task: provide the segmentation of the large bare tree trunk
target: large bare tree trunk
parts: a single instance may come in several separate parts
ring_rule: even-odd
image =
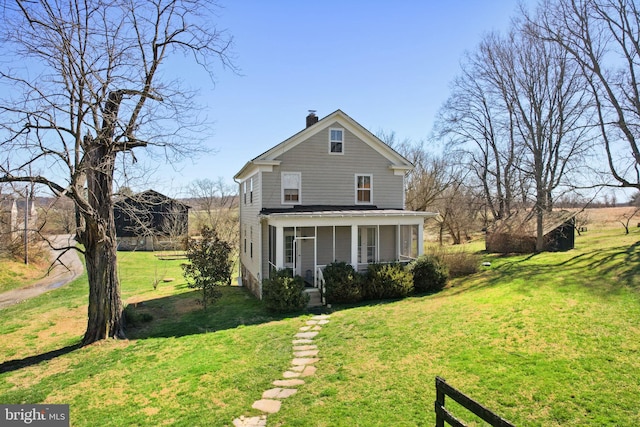
[[[93,249],[85,251],[89,285],[89,300],[87,328],[82,343],[86,345],[107,338],[124,338],[123,306],[121,301],[120,286],[117,276],[116,249],[115,239],[108,238],[101,240],[89,235],[96,233],[88,232],[87,240]]]
[[[85,215],[85,221],[86,227],[82,235],[82,242],[85,246],[85,254],[89,285],[89,300],[87,329],[83,341],[83,346],[106,338],[124,338],[123,307],[121,299],[120,286],[117,275],[117,245],[112,201],[113,173],[116,153],[111,150],[111,144],[95,144],[95,148],[87,153],[89,167],[87,173],[87,186],[89,202],[92,209],[92,215]]]

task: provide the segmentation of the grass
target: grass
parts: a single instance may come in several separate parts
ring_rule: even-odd
[[[43,266],[46,270],[46,264],[40,260],[26,264],[22,261],[8,260],[4,259],[0,261],[0,293],[26,286],[43,277]]]
[[[482,255],[491,265],[471,277],[454,279],[442,293],[397,301],[338,307],[317,339],[321,358],[316,375],[308,378],[297,394],[284,401],[280,412],[269,416],[270,426],[398,426],[433,425],[434,378],[436,374],[517,425],[571,426],[640,425],[637,398],[640,393],[640,232],[626,236],[618,229],[589,232],[577,240],[576,249],[569,252],[510,256]],[[154,319],[129,332],[129,341],[108,341],[84,348],[74,348],[83,333],[86,305],[86,279],[3,311],[0,317],[0,363],[63,349],[46,360],[18,369],[15,363],[1,363],[0,403],[70,403],[72,425],[133,425],[226,426],[239,415],[252,415],[251,405],[289,365],[291,358],[291,338],[309,315],[275,318],[241,288],[225,288],[222,300],[205,313],[194,301],[198,298],[183,282],[178,261],[157,261],[151,254],[127,253],[119,257],[123,296],[136,312],[150,314]],[[463,411],[451,404],[459,418],[475,421]],[[157,277],[176,279],[152,288]]]

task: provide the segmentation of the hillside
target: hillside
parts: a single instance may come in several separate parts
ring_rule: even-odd
[[[455,280],[441,293],[392,302],[336,307],[330,321],[316,341],[321,357],[317,372],[269,418],[269,426],[342,426],[433,425],[434,378],[437,374],[517,425],[573,426],[638,425],[637,397],[640,393],[640,260],[640,231],[636,228],[624,236],[622,227],[599,229],[590,227],[570,252],[529,256],[484,256],[491,266],[470,277]],[[108,341],[80,349],[76,347],[85,328],[86,279],[1,312],[0,327],[4,342],[0,349],[0,403],[71,403],[72,425],[143,425],[229,425],[236,416],[251,413],[251,405],[290,364],[292,336],[311,315],[273,316],[241,288],[224,288],[224,298],[211,310],[203,312],[182,279],[178,262],[155,260],[152,254],[128,253],[121,256],[120,274],[125,299],[136,314],[150,313],[154,319],[129,330],[129,341]],[[153,289],[154,278],[175,278]],[[460,418],[471,419],[461,411]]]

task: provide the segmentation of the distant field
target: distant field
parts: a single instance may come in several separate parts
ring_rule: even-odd
[[[635,208],[629,207],[609,207],[611,208],[587,209],[586,208],[585,213],[588,219],[588,225],[592,225],[595,229],[602,228],[619,227],[620,229],[624,229],[620,222],[624,215],[628,215],[635,210]],[[629,222],[635,229],[640,222],[640,215],[637,215],[633,218],[636,220]]]

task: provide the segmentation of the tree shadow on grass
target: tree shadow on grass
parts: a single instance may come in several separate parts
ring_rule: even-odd
[[[206,311],[197,302],[200,292],[194,291],[163,297],[150,299],[133,304],[128,309],[138,321],[134,325],[130,322],[126,330],[127,339],[167,338],[209,333],[245,326],[255,325],[307,315],[315,311],[307,310],[295,313],[283,314],[269,312],[261,301],[257,300],[246,288],[232,287],[222,287],[220,300],[208,307]],[[0,374],[15,371],[42,363],[70,353],[81,348],[82,344],[78,343],[40,354],[7,361],[0,363]]]
[[[534,254],[507,261],[494,268],[489,269],[480,273],[475,282],[471,278],[470,283],[462,282],[457,289],[448,291],[447,296],[453,295],[477,289],[501,285],[511,282],[525,283],[521,286],[532,286],[541,281],[554,281],[558,286],[562,286],[565,282],[577,282],[584,288],[603,296],[618,293],[623,287],[640,291],[640,241],[630,245],[594,250],[569,256],[572,253],[557,253],[558,257],[553,257],[553,253]],[[483,274],[486,280],[481,280]]]
[[[81,348],[81,343],[70,345],[65,347],[37,355],[27,357],[20,359],[9,360],[0,364],[0,374],[15,371],[24,368],[36,365],[43,362],[52,360],[56,358],[70,353]]]
[[[257,299],[245,288],[233,286],[220,287],[222,294],[220,299],[212,305],[208,305],[206,311],[199,303],[200,291],[193,291],[139,302],[128,308],[132,316],[141,320],[129,325],[126,329],[127,338],[135,339],[180,337],[267,323],[308,314],[314,312],[309,310],[293,313],[276,313],[268,311],[262,302]],[[151,320],[145,322],[144,318]]]

